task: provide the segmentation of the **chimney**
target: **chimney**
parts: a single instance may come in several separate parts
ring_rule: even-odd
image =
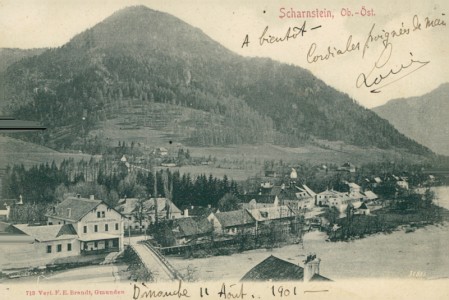
[[[67,217],[71,217],[71,208],[67,208]]]
[[[79,199],[82,197],[80,196],[82,195],[78,194],[75,196]]]
[[[52,213],[55,214],[56,212],[56,208],[54,205],[52,208]]]
[[[94,195],[90,195],[89,199],[91,200],[95,200]]]
[[[189,216],[189,212],[187,208],[185,209],[184,210],[184,217],[188,217]]]
[[[19,200],[17,204],[20,205],[24,204],[23,203],[23,199],[21,193],[19,196]]]
[[[309,254],[304,262],[304,282],[306,282],[310,281],[313,276],[320,273],[319,270],[320,263],[321,259],[317,258],[315,254]]]
[[[210,209],[211,208],[211,204],[208,204],[208,208]]]

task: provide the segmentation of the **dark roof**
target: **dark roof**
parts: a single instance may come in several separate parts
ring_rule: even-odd
[[[82,198],[73,197],[69,197],[55,207],[55,212],[51,211],[45,215],[48,217],[52,217],[64,220],[74,221],[78,221],[88,213],[94,209],[99,205],[103,203],[103,204],[107,205],[103,201],[97,200],[93,200]],[[70,210],[70,217],[69,214],[69,208]]]
[[[187,218],[182,218],[174,220],[174,225],[172,230],[176,237],[185,237],[192,236],[209,234],[213,231],[213,227],[211,223],[207,219],[202,217],[198,218],[190,217],[185,217]]]
[[[304,269],[297,265],[281,259],[271,255],[253,268],[242,277],[241,281],[302,281],[304,276]]]
[[[360,209],[368,209],[367,205],[364,203],[363,203],[357,208]]]
[[[255,221],[252,217],[248,212],[247,210],[238,210],[236,211],[232,211],[216,213],[215,216],[218,220],[220,223],[222,227],[231,227],[235,226],[251,224],[255,223]]]
[[[310,281],[332,281],[332,280],[319,274],[315,273],[311,278]]]
[[[284,188],[281,186],[275,186],[271,189],[270,194],[272,196],[278,196],[279,199],[297,199],[296,194],[297,190],[293,188],[286,186]]]
[[[258,203],[262,203],[273,204],[275,200],[276,196],[274,195],[265,194],[261,195],[257,194],[246,194],[244,195],[240,195],[238,196],[239,200],[243,203],[248,203],[252,200],[254,199]]]
[[[304,269],[298,265],[278,258],[272,255],[254,267],[242,277],[241,281],[304,281]],[[309,281],[333,281],[318,274],[314,274]]]

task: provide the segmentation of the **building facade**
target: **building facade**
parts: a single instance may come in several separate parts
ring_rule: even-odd
[[[91,198],[87,199],[79,197],[70,197],[51,209],[53,210],[45,216],[48,218],[47,225],[72,225],[76,234],[76,240],[79,245],[79,253],[84,254],[119,251],[123,250],[124,220],[123,215],[102,201]],[[74,248],[78,249],[78,245]]]

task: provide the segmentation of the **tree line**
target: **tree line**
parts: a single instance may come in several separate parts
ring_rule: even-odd
[[[217,206],[220,200],[225,194],[238,194],[238,184],[225,175],[221,178],[203,174],[193,176],[189,173],[182,173],[163,169],[156,171],[146,170],[130,171],[123,162],[113,162],[103,159],[97,161],[93,158],[89,161],[81,160],[76,163],[73,159],[63,160],[59,166],[54,162],[37,165],[27,169],[22,165],[15,165],[6,169],[3,181],[3,198],[17,199],[22,196],[24,203],[48,204],[63,200],[65,194],[79,194],[84,197],[92,195],[115,206],[120,198],[145,197],[164,197],[169,196],[176,206],[180,207],[191,206]],[[172,187],[170,195],[166,195],[168,186]]]

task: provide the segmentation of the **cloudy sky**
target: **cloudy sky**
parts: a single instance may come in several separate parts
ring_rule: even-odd
[[[445,0],[423,1],[401,0],[387,0],[367,2],[359,1],[311,1],[218,1],[182,0],[178,1],[140,0],[0,0],[0,47],[19,48],[58,47],[66,43],[75,35],[93,26],[121,8],[138,4],[169,13],[200,29],[212,38],[233,51],[245,56],[263,56],[308,69],[318,77],[339,90],[348,94],[365,107],[375,107],[391,99],[425,94],[449,79],[448,26],[449,2]],[[266,35],[284,37],[288,29],[302,26],[305,20],[305,33],[289,41],[260,45],[260,38],[268,25]],[[286,11],[328,10],[332,12],[334,18],[326,19],[283,18],[282,8]],[[397,72],[402,66],[411,65],[370,88],[363,86],[357,87],[357,78],[365,74],[369,81],[392,70]],[[364,46],[372,28],[372,37],[389,35],[389,46],[386,53],[381,40],[371,42],[362,57]],[[345,50],[349,39],[355,48],[359,42],[359,50],[349,51],[341,55],[335,54],[336,49]],[[329,46],[335,57],[310,63],[314,56],[328,54]],[[373,12],[375,16],[361,16],[363,5],[367,12]],[[393,31],[399,33],[401,29],[410,33],[395,37]],[[369,74],[378,60],[378,65],[385,65]],[[249,39],[248,46],[241,47],[247,34]],[[353,13],[351,17],[341,16],[349,11]],[[415,26],[421,25],[421,29],[413,30],[415,14]],[[402,77],[403,78],[380,89],[380,87]],[[379,89],[379,93],[369,93],[375,87]],[[426,19],[433,22],[426,25]]]

